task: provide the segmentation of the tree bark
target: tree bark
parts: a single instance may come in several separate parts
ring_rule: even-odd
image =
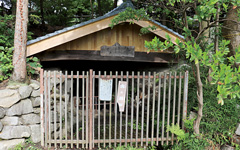
[[[118,0],[114,0],[114,3],[113,8],[116,8],[117,6]]]
[[[44,28],[45,26],[44,14],[43,7],[43,1],[45,0],[40,0],[40,6],[41,16],[41,20],[42,24],[41,22],[41,27]]]
[[[230,51],[229,55],[232,56],[236,54],[234,50],[240,46],[240,31],[239,33],[240,27],[240,21],[238,19],[238,11],[240,10],[240,6],[239,6],[235,8],[232,5],[232,8],[228,11],[226,19],[228,19],[228,20],[224,22],[224,26],[228,28],[223,28],[223,35],[227,40],[231,40],[230,41],[229,47]],[[238,65],[236,62],[235,66],[238,67],[240,66],[239,62]],[[234,21],[231,21],[232,20]]]
[[[26,51],[27,33],[28,14],[28,0],[17,0],[17,4],[16,19],[15,28],[14,45],[13,62],[13,67],[14,67],[13,71],[12,80],[14,81],[21,82],[25,82],[26,80],[26,73],[27,75],[26,66]]]
[[[98,12],[99,16],[102,16],[103,15],[102,10],[101,4],[101,0],[97,0],[98,4]]]
[[[196,73],[197,87],[197,91],[198,107],[198,114],[197,118],[194,123],[194,133],[198,134],[200,133],[199,129],[201,120],[202,119],[203,103],[203,90],[202,86],[203,87],[201,79],[199,63],[195,65],[196,67]]]

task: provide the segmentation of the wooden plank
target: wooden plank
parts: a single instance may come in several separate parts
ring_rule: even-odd
[[[150,78],[151,74],[152,73],[148,72],[148,88],[147,103],[147,122],[146,133],[146,137],[147,141],[148,141],[149,135],[149,113],[150,109],[149,111],[150,107],[149,109],[150,101]],[[148,146],[148,142],[147,143],[146,141],[146,146]]]
[[[125,125],[125,147],[127,147],[127,143],[128,133],[128,93],[129,89],[128,91],[129,84],[129,80],[128,75],[129,77],[129,71],[127,71],[126,74],[127,77],[126,80],[128,87],[127,85],[126,98],[126,110]]]
[[[120,112],[120,142],[121,140],[122,138],[122,112]],[[123,81],[123,71],[121,71],[121,81]],[[122,146],[122,142],[121,141],[120,143],[120,148]]]
[[[92,122],[93,125],[93,129],[94,127],[93,131],[93,135],[92,133],[93,139],[92,144],[93,142],[93,149],[95,146],[95,141],[94,143],[95,135],[95,106],[94,108],[95,104],[95,71],[93,71],[93,88],[94,86],[93,91],[93,99],[92,97],[93,101],[93,109],[92,107],[93,111],[93,117],[92,115],[93,119],[93,124]]]
[[[51,96],[50,82],[50,73],[52,72],[48,71],[48,76],[49,74],[48,81],[48,124],[49,122],[48,126],[48,130],[49,128],[48,133],[48,137],[49,135],[48,140],[51,140],[51,120],[52,122],[51,117],[51,98],[50,94]],[[49,147],[51,147],[51,144],[49,144]]]
[[[177,63],[178,61],[178,59],[173,57],[174,56],[170,53],[161,53],[153,52],[148,54],[145,52],[135,52],[135,57],[131,58],[130,57],[104,56],[100,56],[100,51],[89,51],[65,50],[55,50],[53,51],[49,51],[42,53],[39,55],[37,56],[39,57],[41,61],[49,61],[68,60],[93,60],[112,61],[126,61],[143,62],[162,63],[170,63],[168,62]]]
[[[187,106],[188,92],[188,71],[185,72],[184,83],[184,88],[183,103],[183,118],[181,119],[186,120],[187,116]],[[184,121],[182,121],[182,129],[184,129]]]
[[[93,139],[92,136],[93,138],[93,131],[94,129],[93,124],[93,120],[94,116],[92,115],[93,113],[93,109],[94,111],[93,106],[94,106],[93,103],[93,91],[94,93],[93,89],[96,87],[93,88],[93,71],[94,70],[90,69],[89,74],[89,143],[88,141],[89,145],[89,149],[92,149],[93,145],[92,143]]]
[[[141,132],[141,148],[143,145],[143,134],[144,120],[144,109],[145,103],[144,105],[145,101],[145,72],[143,72],[143,76],[142,81],[143,79],[142,83],[143,81],[142,92],[142,114],[141,118],[142,116],[141,127],[142,125]]]
[[[69,31],[62,33],[52,37],[46,39],[29,45],[27,47],[27,57],[35,54],[46,50],[62,44],[76,39],[87,35],[104,29],[109,28],[109,25],[114,17],[115,16],[111,16],[102,20],[86,25]]]
[[[113,143],[116,141],[113,139],[109,139],[111,140],[107,139],[106,138],[106,142],[110,142]],[[102,143],[105,141],[103,140],[96,140],[96,143]],[[137,142],[135,141],[139,142],[142,140],[140,139],[133,139],[133,142]],[[49,140],[46,142],[50,143],[54,143],[56,141],[54,140]],[[145,137],[143,140],[145,142],[149,142],[152,140],[150,139],[147,140]],[[162,140],[166,141],[166,140],[170,141],[171,139],[172,138],[167,139],[165,138]],[[79,142],[82,143],[84,143],[85,145],[86,141],[84,141],[80,140]],[[71,142],[69,139],[68,141],[64,141],[64,142],[68,143],[72,143]],[[131,140],[132,139],[127,139],[127,142],[130,142]],[[77,141],[75,140],[73,140],[73,143],[77,143]],[[117,139],[117,142],[120,142],[120,140],[121,139]],[[153,140],[156,141],[157,141],[155,137]],[[59,140],[56,140],[57,143],[59,143]],[[126,139],[122,139],[122,140],[121,143],[122,142]],[[177,138],[173,139],[176,140],[177,140]],[[161,140],[160,138],[159,140]]]
[[[176,44],[175,41],[177,38],[184,41],[184,39],[160,26],[150,21],[134,21],[135,24],[130,25],[127,23],[123,25],[118,25],[117,24],[118,28],[114,27],[112,31],[109,25],[114,16],[110,17],[78,28],[77,28],[57,35],[34,43],[27,46],[27,57],[41,52],[58,46],[65,47],[74,47],[79,48],[71,41],[76,41],[81,44],[81,48],[86,50],[86,48],[90,50],[90,49],[99,50],[99,43],[96,48],[96,45],[93,37],[97,37],[97,41],[101,40],[101,46],[106,45],[110,46],[117,42],[126,46],[139,45],[138,47],[144,48],[144,40],[150,41],[156,35],[163,39],[166,39],[166,33],[168,33],[173,43]],[[141,27],[148,27],[149,25],[151,26],[153,25],[157,27],[157,30],[151,31],[153,32],[149,34],[143,35],[143,37],[139,36],[139,31]],[[134,34],[129,34],[132,32],[131,28],[136,28],[139,30],[134,30]],[[102,32],[101,33],[100,39],[97,35],[98,32]],[[134,39],[136,43],[132,43],[130,39]],[[86,43],[80,43],[79,41],[84,42]],[[139,44],[136,44],[139,40]],[[133,45],[128,45],[131,43]],[[65,46],[61,45],[65,44]]]
[[[44,134],[45,130],[44,125],[44,72],[42,68],[40,71],[40,99],[41,99],[40,104],[40,108],[41,112],[40,115],[41,121],[40,120],[41,124],[40,122],[41,126],[41,132],[40,130],[41,134],[41,146],[44,146]]]
[[[161,73],[159,73],[159,77],[158,80],[159,78],[158,91],[158,103],[157,110],[158,108],[157,113],[157,130],[156,135],[157,133],[156,138],[157,136],[157,140],[158,142],[159,140],[159,124],[160,114],[160,110],[161,104],[160,106],[161,102]],[[156,145],[158,146],[159,143],[157,142]]]
[[[183,79],[179,78],[179,84],[178,97],[178,110],[177,117],[178,115],[177,119],[177,123],[180,127],[180,118],[181,104],[181,84],[182,86],[181,82],[182,80]],[[182,72],[180,72],[180,77],[182,74]]]
[[[73,105],[73,71],[71,71],[71,100],[70,104],[71,112],[71,141],[73,141],[73,108],[74,110]],[[73,148],[73,142],[71,142],[71,148]]]
[[[76,97],[76,130],[77,134],[76,132],[76,138],[78,142],[77,143],[77,148],[79,148],[79,71],[77,71],[77,81],[76,94],[77,94]]]
[[[137,106],[136,121],[136,139],[138,139],[138,130],[139,116],[139,110],[140,96],[139,89],[140,91],[139,87],[140,77],[139,79],[140,73],[141,72],[137,72],[137,77],[138,75],[137,82],[137,99],[136,100]],[[136,147],[138,147],[138,142],[136,142]]]
[[[165,114],[166,100],[166,72],[164,72],[164,78],[165,76],[164,80],[164,84],[163,97],[163,105],[162,120],[162,135],[161,140],[162,138],[161,143],[162,146],[164,143],[164,139],[163,141],[164,137],[165,129],[164,131],[165,119]]]
[[[168,107],[167,122],[167,126],[171,125],[170,124],[170,116],[171,102],[171,78],[169,78],[169,82],[168,86],[169,90],[168,91]],[[167,131],[167,139],[169,138],[169,131]],[[169,72],[170,77],[171,76],[171,72]],[[168,141],[167,141],[167,145],[168,145]]]
[[[88,148],[89,144],[89,72],[87,72],[86,79],[86,142],[87,140],[86,148]]]
[[[60,104],[58,105],[60,105],[59,109],[60,115],[60,148],[62,148],[62,108],[63,110],[62,105],[62,71],[60,71]]]
[[[110,102],[109,116],[109,139],[111,139],[112,135],[111,137],[112,133],[111,135],[112,123],[112,121],[111,123],[112,119],[112,99]],[[110,79],[112,79],[112,71],[110,71]],[[110,141],[109,144],[110,149],[112,147]]]
[[[103,136],[104,134],[104,149],[106,146],[106,141],[105,143],[106,135],[106,101],[104,101],[104,120],[103,121],[104,125],[103,129],[104,131]],[[106,77],[106,71],[104,71],[104,77]]]
[[[48,109],[48,102],[47,104],[48,100],[48,95],[49,97],[48,93],[47,89],[48,91],[47,79],[46,74],[47,76],[47,71],[44,71],[44,108],[45,114],[44,112],[45,118],[44,122],[45,124],[44,130],[45,136],[45,141],[44,146],[47,146],[48,130],[48,124],[47,124],[49,120],[48,121],[49,117],[48,119],[48,112],[49,114],[47,107]]]
[[[133,46],[122,46],[118,43],[113,44],[115,45],[109,46],[101,46],[100,55],[103,56],[110,56],[125,57],[134,57],[135,47]]]
[[[117,145],[117,140],[116,142],[117,136],[117,94],[115,94],[115,103],[114,101],[115,105],[115,109],[114,107],[115,111],[115,124],[114,128],[115,126],[114,131],[114,138],[115,142],[114,143],[114,147],[118,146]],[[117,88],[118,80],[119,79],[115,78],[115,93],[117,93]],[[117,70],[115,75],[118,76],[118,73]]]
[[[176,78],[174,78],[174,90],[173,95],[174,93],[173,98],[173,113],[172,118],[172,122],[175,126],[175,118],[176,118],[175,114],[176,104]],[[172,146],[174,143],[173,144],[174,140],[174,134],[172,133],[171,137],[172,135]],[[176,70],[174,73],[174,77],[178,76],[177,75]]]
[[[57,118],[56,114],[57,116],[56,112],[57,114],[56,107],[56,71],[52,72],[54,73],[54,138],[56,141],[57,137],[57,132],[56,134],[57,130],[57,125],[56,127],[57,123]],[[57,143],[55,141],[54,146],[57,147]]]
[[[100,121],[100,115],[101,117],[100,110],[100,104],[101,102],[98,95],[98,140],[100,140],[100,134],[101,136],[100,132],[101,130]],[[99,77],[101,75],[101,71],[99,71]],[[97,80],[99,81],[98,85],[100,85],[100,79]],[[98,147],[100,147],[100,143],[98,143]],[[99,91],[98,94],[99,96]]]
[[[67,77],[68,73],[69,72],[65,71],[65,135],[69,135],[67,133],[67,119],[68,121],[67,112],[67,106],[68,102],[67,93]],[[65,142],[65,147],[68,148],[68,144],[66,143]],[[65,140],[66,142],[68,137],[66,136],[65,136]]]
[[[134,71],[132,71],[132,78],[133,76],[132,80],[132,84],[131,87],[132,85],[131,98],[131,141],[130,146],[132,146],[133,142],[132,144],[133,136],[133,117],[134,109],[133,105],[135,104],[133,104],[134,100]]]
[[[153,87],[153,99],[152,114],[152,128],[151,126],[152,130],[151,139],[152,139],[151,142],[151,146],[153,146],[153,142],[154,132],[154,128],[155,114],[155,97],[156,89],[155,91],[156,87],[155,89],[156,85],[156,72],[154,72]]]
[[[82,71],[82,77],[83,75],[82,80],[82,140],[84,140],[84,136],[85,130],[84,125],[85,127],[84,122],[85,122],[84,111],[85,101],[84,103],[85,99],[85,93],[84,95],[85,91],[85,71]],[[82,143],[82,148],[86,148],[84,146],[84,143]]]

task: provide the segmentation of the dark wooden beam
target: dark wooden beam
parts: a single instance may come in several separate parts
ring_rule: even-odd
[[[46,51],[39,54],[38,56],[41,61],[50,61],[69,60],[85,60],[104,61],[127,61],[144,62],[163,63],[169,63],[169,62],[173,63],[177,63],[179,61],[178,60],[175,56],[174,58],[174,54],[168,53],[162,53],[152,52],[148,54],[145,52],[135,52],[135,57],[130,58],[130,57],[109,56],[102,56],[100,55],[100,51],[96,51],[82,50],[83,51],[77,50],[57,50],[53,51]]]

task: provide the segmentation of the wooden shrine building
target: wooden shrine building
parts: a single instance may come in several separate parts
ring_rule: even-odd
[[[116,68],[116,65],[126,67],[133,65],[134,66],[139,65],[133,63],[138,62],[141,67],[143,63],[156,64],[166,64],[170,62],[175,63],[178,61],[174,58],[171,51],[166,51],[156,52],[152,51],[148,53],[144,45],[145,41],[150,41],[156,36],[163,41],[167,38],[165,36],[167,32],[175,44],[176,38],[183,40],[183,36],[182,36],[158,22],[153,20],[145,21],[134,21],[134,24],[129,24],[129,21],[120,23],[112,29],[108,26],[113,18],[128,7],[134,8],[133,4],[129,1],[126,1],[116,8],[104,15],[100,17],[69,27],[63,29],[27,42],[27,57],[33,56],[37,56],[40,60],[44,68],[48,68],[48,67],[64,69],[73,67],[71,66],[82,66],[92,64],[92,68],[97,65],[107,66],[112,64],[111,68]],[[141,28],[149,26],[155,25],[157,29],[145,35],[139,35]]]

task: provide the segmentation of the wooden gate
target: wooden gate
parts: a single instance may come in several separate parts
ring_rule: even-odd
[[[167,126],[174,124],[178,124],[184,129],[183,119],[186,119],[187,111],[188,72],[183,73],[169,72],[152,73],[138,72],[108,72],[82,71],[81,74],[77,71],[75,75],[72,70],[69,75],[68,72],[56,71],[45,71],[41,70],[41,127],[42,145],[47,147],[64,148],[84,148],[89,149],[100,148],[113,148],[119,146],[145,147],[162,144],[172,144],[177,138],[166,130]],[[99,99],[99,89],[100,79],[112,80],[112,101],[103,101]],[[119,112],[119,108],[116,101],[119,81],[126,81],[128,85],[125,103],[125,108],[124,112]]]

